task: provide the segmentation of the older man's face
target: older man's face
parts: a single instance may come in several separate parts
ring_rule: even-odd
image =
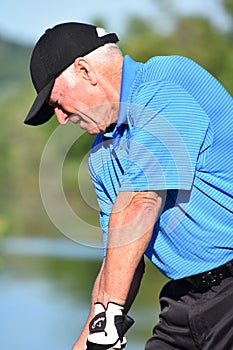
[[[55,83],[51,92],[49,100],[49,104],[54,107],[54,111],[56,115],[57,119],[60,124],[64,124],[68,121],[79,124],[81,128],[91,134],[98,134],[104,132],[108,126],[117,120],[118,104],[110,102],[110,100],[105,88],[103,88],[104,84],[97,80],[87,78],[84,70],[83,75],[79,74],[72,80],[72,84],[67,81],[63,74],[56,78]]]

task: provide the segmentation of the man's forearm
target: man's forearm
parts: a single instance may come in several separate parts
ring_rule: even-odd
[[[125,307],[125,312],[127,312],[135,298],[138,291],[142,276],[144,272],[144,263],[143,256],[152,234],[154,225],[157,219],[162,203],[162,196],[152,192],[139,192],[135,193],[123,193],[119,195],[110,218],[107,254],[94,286],[92,296],[92,307],[88,319],[80,336],[72,350],[83,350],[89,330],[89,323],[93,316],[95,302],[101,302],[107,308],[109,301],[117,303]]]
[[[144,258],[143,256],[139,263],[134,274],[132,282],[130,286],[130,289],[128,293],[126,301],[124,305],[124,312],[127,313],[130,309],[138,293],[145,270],[145,265]]]
[[[89,324],[94,315],[94,304],[97,300],[99,292],[99,289],[101,277],[104,267],[104,260],[103,262],[100,271],[95,281],[92,292],[91,308],[90,309],[89,315],[81,333],[78,339],[74,345],[72,349],[73,350],[84,350],[86,347],[86,341],[89,331]]]
[[[157,219],[162,203],[162,196],[154,192],[149,192],[134,192],[132,193],[120,192],[114,205],[109,224],[109,232],[107,253],[105,261],[105,265],[104,272],[101,277],[98,300],[106,306],[109,301],[113,301],[124,306],[136,268],[146,249],[152,234],[154,225]]]

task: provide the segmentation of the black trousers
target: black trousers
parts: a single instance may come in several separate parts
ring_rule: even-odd
[[[199,292],[195,291],[188,282],[181,280],[168,282],[161,291],[160,299],[161,311],[158,324],[153,328],[153,335],[146,344],[145,350],[233,350],[233,276],[223,279],[219,286],[214,286],[205,291]]]

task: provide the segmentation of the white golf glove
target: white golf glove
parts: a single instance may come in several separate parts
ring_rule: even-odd
[[[106,310],[102,303],[96,303],[95,306],[94,316],[89,325],[89,333],[86,344],[86,350],[96,350],[119,349],[123,349],[126,345],[127,341],[124,335],[133,324],[134,320],[127,315],[123,314],[124,307],[112,302],[109,302]]]

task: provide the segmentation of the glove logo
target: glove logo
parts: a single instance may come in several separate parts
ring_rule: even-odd
[[[89,325],[89,330],[91,333],[100,332],[104,331],[106,326],[106,317],[104,312],[95,316],[92,320]]]

